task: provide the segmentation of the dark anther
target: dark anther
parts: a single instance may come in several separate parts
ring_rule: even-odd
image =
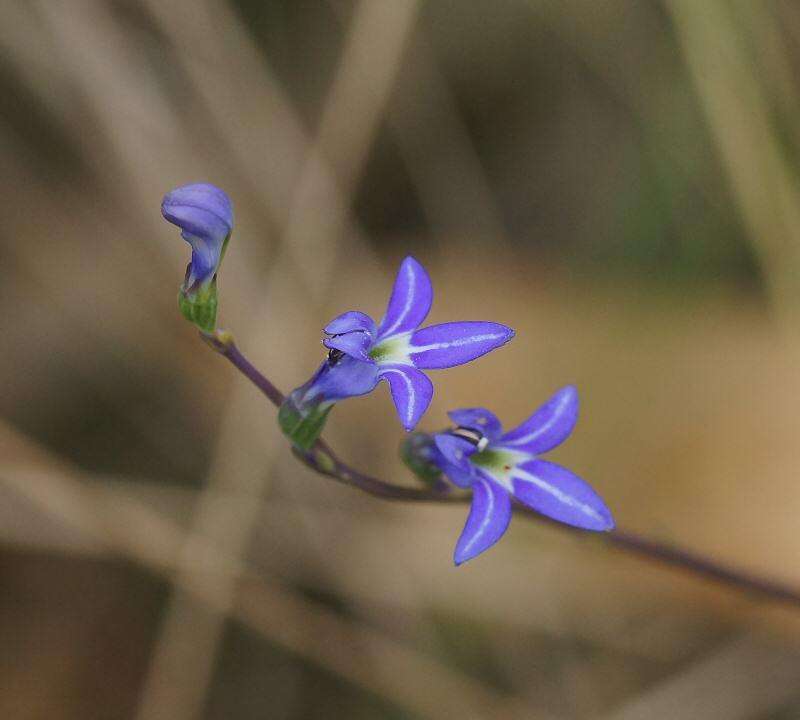
[[[479,430],[469,427],[459,426],[449,431],[450,434],[463,439],[472,444],[476,449],[478,453],[482,453],[485,450],[489,443],[489,439]]]
[[[344,352],[338,349],[333,348],[329,350],[328,357],[328,361],[330,365],[334,365],[344,356]]]
[[[460,426],[450,431],[451,434],[466,440],[476,447],[480,444],[484,437],[482,433],[476,429]]]

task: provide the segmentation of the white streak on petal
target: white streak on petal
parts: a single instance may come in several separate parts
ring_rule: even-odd
[[[531,483],[554,497],[560,502],[577,509],[596,520],[605,521],[605,518],[592,507],[579,501],[550,484],[530,473],[519,468],[514,468],[513,477],[520,480]]]
[[[429,345],[418,346],[411,344],[408,351],[412,354],[416,354],[433,350],[447,349],[453,347],[458,347],[488,340],[493,340],[505,337],[505,335],[500,333],[484,334],[472,336],[465,338],[459,338],[451,341],[428,344]]]
[[[409,377],[402,371],[391,369],[382,370],[382,375],[393,373],[401,377],[405,384],[408,392],[408,403],[406,413],[405,424],[409,426],[412,422],[414,414],[416,398],[416,394],[412,383]]]
[[[414,304],[415,296],[415,275],[413,263],[409,262],[403,265],[408,277],[408,285],[409,289],[403,309],[392,325],[381,332],[381,338],[389,337],[403,322],[410,312]]]
[[[561,415],[568,404],[573,400],[569,394],[565,394],[560,400],[548,421],[532,432],[525,436],[510,441],[506,441],[502,444],[510,446],[528,444],[550,430],[555,424],[561,420]]]
[[[461,554],[468,554],[469,552],[476,543],[485,533],[493,516],[493,513],[495,501],[493,493],[489,491],[487,492],[488,502],[485,513],[478,530],[463,549]]]

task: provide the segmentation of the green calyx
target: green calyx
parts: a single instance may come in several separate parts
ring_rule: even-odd
[[[228,233],[223,242],[219,258],[210,281],[206,281],[196,289],[187,289],[184,285],[179,292],[178,301],[179,307],[184,317],[195,325],[202,331],[206,333],[213,333],[216,329],[216,322],[218,307],[217,274],[229,244],[231,233]],[[187,277],[189,272],[187,267]]]
[[[282,431],[295,447],[305,452],[311,449],[321,434],[333,404],[321,404],[313,407],[306,411],[301,411],[290,395],[280,407],[278,414],[278,422]]]
[[[213,333],[216,328],[216,322],[218,302],[216,278],[206,286],[196,291],[188,293],[182,288],[179,293],[178,302],[180,310],[184,317],[206,333]]]
[[[400,456],[405,465],[426,485],[435,486],[442,480],[442,470],[428,459],[431,453],[432,442],[430,436],[424,433],[415,432],[407,436],[400,445]]]

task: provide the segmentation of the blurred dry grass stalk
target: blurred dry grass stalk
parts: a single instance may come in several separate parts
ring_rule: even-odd
[[[8,566],[0,601],[6,664],[0,716],[18,718],[370,717],[561,718],[790,718],[800,713],[800,617],[550,530],[520,524],[492,554],[455,572],[448,559],[464,510],[385,506],[326,483],[292,462],[260,398],[199,344],[173,307],[186,251],[156,213],[162,192],[182,182],[206,178],[226,188],[236,203],[237,229],[221,281],[223,321],[283,389],[302,381],[317,362],[318,329],[329,316],[349,306],[379,310],[396,260],[411,246],[435,272],[437,320],[459,315],[502,319],[519,330],[513,348],[440,378],[431,424],[453,403],[488,404],[513,422],[561,383],[577,381],[587,410],[569,456],[629,525],[799,585],[796,433],[798,268],[797,134],[800,13],[790,2],[474,3],[365,0],[304,5],[206,0],[5,0],[0,6],[0,81],[14,100],[0,117],[3,305],[0,410],[0,533]],[[707,235],[711,270],[699,291],[680,279],[669,289],[655,270],[596,279],[607,266],[570,256],[600,257],[632,214],[643,245],[651,233],[688,246]],[[397,477],[396,430],[385,398],[373,397],[338,408],[330,437],[357,462]],[[126,625],[132,610],[102,601],[115,557],[128,558],[161,582],[156,614]],[[740,234],[756,261],[767,303],[715,265]],[[60,596],[72,559],[90,566],[86,614],[71,615]],[[107,613],[125,633],[107,656],[95,647],[96,618]],[[541,45],[540,65],[509,77],[514,52]],[[146,593],[128,576],[114,575],[118,594],[144,604]],[[32,581],[58,633],[24,602]],[[94,673],[115,689],[99,706],[85,677]],[[514,86],[531,70],[542,95],[527,97]],[[645,187],[647,163],[657,166],[656,201]],[[40,558],[56,558],[58,573],[37,577]],[[146,646],[140,660],[124,654],[126,644]],[[423,230],[407,219],[414,196]],[[262,645],[235,638],[240,625]],[[100,668],[76,660],[97,655]]]

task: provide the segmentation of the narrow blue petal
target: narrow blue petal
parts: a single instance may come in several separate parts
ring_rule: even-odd
[[[578,419],[579,403],[577,389],[572,386],[566,386],[557,392],[543,405],[538,409],[523,423],[500,438],[498,444],[517,450],[525,451],[537,455],[548,451],[562,443],[571,433]]]
[[[421,324],[429,312],[433,298],[433,292],[430,279],[426,271],[418,261],[409,256],[404,259],[399,269],[385,315],[378,329],[378,338],[383,338],[414,330]]]
[[[448,433],[440,433],[433,436],[436,448],[440,451],[446,462],[464,471],[469,471],[471,465],[468,458],[476,452],[476,447],[467,440]]]
[[[426,375],[413,367],[400,365],[382,365],[379,371],[379,377],[386,380],[389,384],[393,400],[402,425],[408,432],[413,429],[427,409],[433,397],[433,384]]]
[[[303,388],[302,402],[318,401],[320,397],[327,401],[335,401],[350,397],[367,394],[373,390],[379,381],[376,365],[364,362],[345,355],[333,364],[326,360]]]
[[[169,212],[165,211],[164,216],[167,220],[181,228],[181,235],[190,245],[192,249],[192,257],[189,270],[191,279],[190,286],[196,280],[202,281],[214,274],[220,262],[224,243],[230,231],[225,222],[211,212],[196,207],[184,206],[182,207],[172,207]]]
[[[460,468],[445,461],[438,463],[445,475],[457,486],[465,489],[471,487],[477,476],[474,465],[470,465],[466,468]]]
[[[350,311],[340,315],[335,318],[324,328],[324,332],[329,335],[337,335],[357,331],[363,331],[368,333],[374,338],[376,335],[374,321],[367,315],[361,312],[355,311]]]
[[[493,413],[486,409],[482,408],[466,408],[451,411],[447,414],[454,424],[476,430],[480,432],[486,437],[492,440],[498,437],[502,432],[502,426],[499,420]]]
[[[614,522],[610,511],[598,494],[583,480],[573,473],[560,465],[542,460],[533,460],[516,467],[512,474],[512,482],[516,499],[535,510],[555,520],[584,529],[598,531],[607,531],[613,529]]]
[[[220,236],[196,236],[184,230],[180,234],[190,245],[192,249],[191,260],[188,270],[187,286],[191,287],[197,280],[201,282],[214,274],[220,261],[224,237]]]
[[[369,356],[368,351],[372,344],[372,339],[366,332],[360,331],[355,331],[323,339],[324,346],[330,349],[337,349],[356,359],[370,363],[375,363]]]
[[[423,369],[436,369],[452,367],[471,361],[493,350],[509,341],[515,335],[513,330],[501,324],[490,322],[473,322],[454,322],[426,327],[416,332],[411,336],[409,354],[411,360],[416,367]]]
[[[459,565],[485,551],[499,540],[505,532],[509,524],[511,516],[511,501],[506,491],[498,485],[486,479],[479,478],[474,481],[471,509],[462,533],[457,542],[454,555],[455,564]]]
[[[477,475],[477,468],[472,463],[459,461],[459,465],[453,464],[443,452],[436,441],[437,437],[449,435],[446,433],[441,433],[432,436],[432,452],[430,460],[441,469],[446,476],[457,486],[463,488],[470,488]],[[449,456],[450,454],[448,450],[445,446],[445,450]]]

